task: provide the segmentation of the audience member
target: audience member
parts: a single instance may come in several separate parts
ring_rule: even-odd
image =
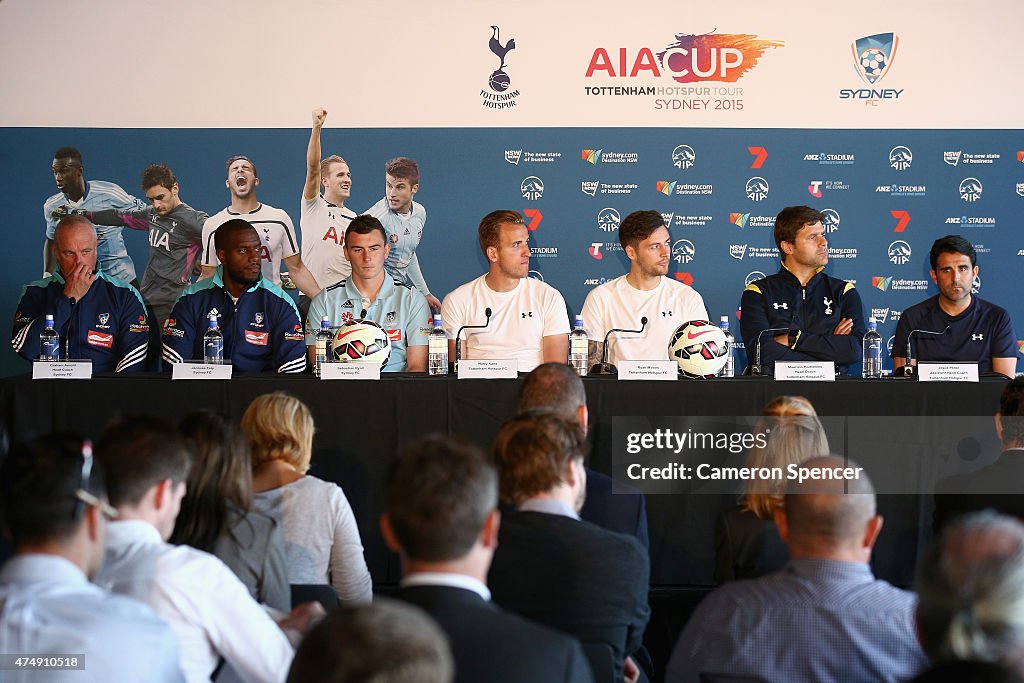
[[[363,548],[355,518],[349,503],[340,487],[306,474],[310,466],[314,424],[309,408],[299,400],[283,391],[257,397],[249,406],[242,417],[241,427],[250,444],[254,472],[255,508],[282,523],[289,580],[291,584],[331,584],[343,602],[369,602],[372,596],[371,578],[363,554]]]
[[[570,637],[528,621],[492,605],[485,581],[498,539],[500,516],[498,510],[498,477],[493,464],[472,445],[441,436],[423,438],[412,445],[394,462],[387,486],[386,511],[380,522],[387,545],[401,556],[403,572],[402,588],[396,596],[425,610],[440,623],[449,638],[455,662],[458,682],[486,681],[494,683],[591,681],[591,674],[579,644]]]
[[[910,683],[1024,683],[1024,677],[1011,668],[996,663],[970,660],[943,662],[933,665],[916,677],[911,679]]]

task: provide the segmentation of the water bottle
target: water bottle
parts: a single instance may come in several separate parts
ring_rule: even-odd
[[[333,335],[330,326],[330,320],[328,316],[324,315],[321,320],[321,329],[316,333],[315,348],[315,361],[314,372],[317,377],[321,377],[321,369],[323,364],[329,362],[333,359],[331,344],[333,339]]]
[[[60,345],[59,335],[54,328],[54,321],[52,313],[45,316],[45,326],[40,333],[40,354],[39,361],[59,361]]]
[[[204,364],[224,364],[224,339],[217,320],[215,319],[209,319],[208,330],[204,336]]]
[[[720,316],[720,327],[723,331],[725,336],[728,349],[727,361],[718,374],[719,377],[727,378],[731,378],[735,377],[735,360],[734,335],[730,332],[728,316]]]
[[[448,354],[448,340],[442,325],[442,319],[440,314],[433,314],[433,329],[429,332],[428,343],[428,375],[447,375],[449,371]]]
[[[875,317],[870,317],[868,325],[868,330],[863,337],[862,370],[862,378],[880,378],[882,374],[882,342],[880,334],[877,331],[877,323]]]
[[[589,338],[584,328],[583,320],[582,316],[577,315],[575,319],[574,328],[570,333],[569,338],[569,363],[580,377],[586,376],[588,371],[589,351]]]

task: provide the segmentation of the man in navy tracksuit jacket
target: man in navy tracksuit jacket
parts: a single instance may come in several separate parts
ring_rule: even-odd
[[[16,311],[12,335],[12,349],[28,361],[38,359],[40,354],[40,333],[45,326],[45,315],[53,315],[54,327],[60,338],[62,359],[66,354],[72,360],[92,360],[94,373],[139,371],[144,369],[149,339],[149,327],[142,296],[126,282],[97,271],[97,233],[94,225],[84,217],[76,216],[61,221],[56,228],[53,248],[59,269],[48,277],[28,284],[24,289]]]
[[[859,360],[863,335],[866,331],[861,300],[853,284],[825,274],[823,270],[828,260],[828,244],[822,224],[823,214],[807,205],[784,208],[776,218],[774,235],[782,258],[782,267],[779,273],[753,282],[744,289],[741,301],[741,330],[749,363],[753,364],[760,335],[761,362],[769,371],[773,370],[775,361],[834,361],[839,371]]]
[[[288,295],[275,285],[263,279],[261,271],[261,242],[255,229],[243,219],[232,219],[221,225],[215,233],[216,252],[221,264],[213,277],[202,280],[186,288],[174,306],[162,332],[164,362],[172,363],[202,359],[208,322],[213,317],[217,318],[224,337],[224,358],[239,372],[265,372],[298,373],[305,369],[306,359],[304,336],[297,309]]]

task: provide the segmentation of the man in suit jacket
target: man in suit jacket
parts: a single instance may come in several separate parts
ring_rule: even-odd
[[[996,433],[1002,445],[1002,453],[993,464],[970,473],[948,477],[939,481],[936,486],[935,509],[933,520],[934,529],[939,532],[955,518],[966,513],[989,508],[1024,520],[1024,479],[1024,377],[1017,377],[1009,382],[1001,394],[999,411],[995,415]]]
[[[448,636],[455,663],[457,682],[487,681],[496,683],[528,681],[585,683],[594,680],[579,643],[572,638],[504,611],[492,604],[485,582],[497,541],[500,517],[497,507],[497,475],[494,467],[478,449],[466,443],[439,436],[420,439],[397,458],[390,474],[381,526],[386,543],[402,557],[403,579],[396,597],[422,608],[436,620]]]
[[[639,673],[628,657],[640,647],[650,612],[647,601],[649,562],[646,552],[634,537],[609,531],[578,518],[584,497],[586,473],[583,464],[584,434],[577,424],[547,411],[527,411],[504,423],[496,439],[493,452],[499,470],[501,502],[516,509],[504,515],[498,545],[488,579],[496,601],[506,608],[578,637],[584,644],[605,644],[612,650],[616,668],[615,679],[634,679]]]

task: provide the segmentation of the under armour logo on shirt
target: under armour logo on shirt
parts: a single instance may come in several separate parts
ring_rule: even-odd
[[[980,333],[976,334],[972,334],[971,337],[972,341],[979,341],[984,340],[984,334]]]
[[[662,311],[661,313],[662,317],[672,317],[673,315],[673,311]]]
[[[824,315],[831,315],[832,311],[831,306],[833,301],[824,296],[823,301],[825,306]]]
[[[776,310],[781,309],[788,310],[788,303],[773,303],[773,308]]]
[[[520,317],[524,319],[528,317],[532,318],[533,317],[533,313],[534,312],[531,311],[527,312],[522,312]]]

